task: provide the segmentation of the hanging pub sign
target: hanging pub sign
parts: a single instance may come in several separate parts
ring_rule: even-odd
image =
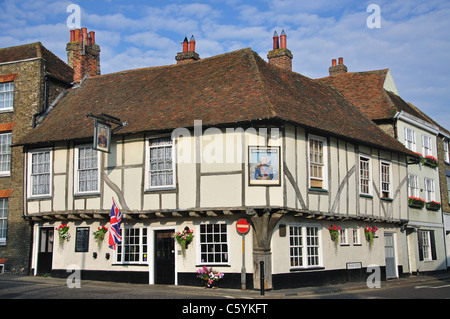
[[[100,122],[96,120],[95,123],[94,130],[94,134],[93,149],[95,149],[99,151],[110,153],[111,137],[111,126],[105,123]]]
[[[280,186],[280,147],[253,146],[249,146],[249,176],[248,178],[250,186]]]

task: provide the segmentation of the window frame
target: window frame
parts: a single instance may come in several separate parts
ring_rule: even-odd
[[[221,266],[227,266],[231,265],[231,256],[230,245],[231,237],[230,226],[227,222],[223,221],[219,221],[215,222],[205,221],[196,226],[199,239],[197,243],[197,265],[204,266],[204,265]],[[217,242],[214,239],[214,226],[219,224],[219,229],[223,225],[225,226],[226,234],[226,252],[221,251],[219,255],[227,254],[226,261],[221,261],[219,262],[215,261],[215,256],[213,261],[210,261],[202,259],[202,245],[206,245],[210,244],[217,245],[222,245],[224,244],[221,240]],[[212,237],[213,241],[211,242],[207,241],[205,242],[202,241],[202,236],[204,235],[208,236],[208,233],[203,234],[202,230],[202,226],[207,226],[212,224]],[[205,254],[212,254],[212,252],[207,250]],[[221,230],[218,234],[220,239]]]
[[[435,185],[434,180],[433,178],[425,177],[424,180],[424,185],[425,201],[428,202],[435,201],[436,194],[435,193]]]
[[[448,200],[447,200],[450,205],[450,176],[446,176],[446,182],[447,188]]]
[[[444,157],[444,161],[448,163],[450,163],[450,139],[445,138],[443,139]]]
[[[392,179],[393,181],[392,172],[392,164],[390,161],[384,160],[380,160],[380,191],[381,199],[392,199]],[[384,181],[383,180],[383,166],[385,166],[389,167],[389,180],[388,182]],[[383,184],[387,184],[389,185],[389,189],[388,196],[384,196],[384,193]]]
[[[414,174],[408,174],[408,197],[420,197],[420,192],[418,175]],[[415,185],[412,185],[412,183],[413,180]],[[414,186],[416,187],[413,187]]]
[[[7,136],[7,139],[9,139],[9,144],[10,145],[6,144],[6,149],[7,147],[8,151],[4,153],[1,153],[2,145],[0,142],[0,157],[5,155],[8,156],[9,156],[9,163],[8,161],[9,169],[6,171],[0,171],[0,176],[10,176],[11,172],[12,155],[11,151],[12,137],[12,132],[0,132],[0,141],[4,140],[3,139],[3,136]],[[1,168],[1,164],[0,166]]]
[[[2,246],[6,245],[7,240],[8,226],[9,203],[7,197],[3,198],[0,198],[0,204],[1,210],[3,211],[3,215],[4,216],[0,215],[0,246]],[[2,234],[2,229],[4,229],[4,233],[2,237]]]
[[[422,134],[422,152],[424,157],[428,155],[431,156],[433,156],[433,150],[432,139],[428,135]],[[425,147],[428,146],[430,147]]]
[[[12,85],[12,90],[4,91],[5,92],[0,92],[0,99],[2,99],[4,95],[8,94],[6,93],[11,93],[12,97],[10,101],[11,101],[11,106],[0,108],[0,113],[6,112],[10,112],[14,110],[14,101],[15,85],[14,81],[10,81],[6,82],[2,82],[0,83],[0,87],[4,85]],[[6,99],[3,100],[6,101]]]
[[[150,137],[146,139],[145,146],[145,184],[144,182],[145,191],[169,190],[176,189],[176,185],[177,181],[176,176],[176,163],[175,140],[170,137],[172,136],[163,136],[159,137]],[[163,139],[170,139],[172,144],[166,144],[172,147],[171,155],[172,159],[172,169],[171,167],[173,178],[173,183],[170,185],[163,185],[151,186],[151,175],[150,164],[151,148],[164,147],[165,145],[160,145],[152,146],[150,141],[159,140]]]
[[[292,270],[312,269],[319,268],[323,268],[322,245],[322,226],[315,224],[294,224],[289,225],[289,268]],[[308,237],[312,237],[308,233],[308,229],[316,229],[316,234],[314,237],[316,237],[317,243],[316,245],[308,245]],[[300,235],[293,238],[291,229],[294,227],[301,230]],[[309,255],[310,248],[317,248],[317,255]],[[299,248],[298,251],[302,254],[292,255],[293,248]],[[300,265],[292,265],[293,260],[301,260],[302,264]],[[295,238],[301,238],[297,241],[302,243],[298,245],[292,245],[293,239],[295,243]],[[317,263],[310,265],[310,258],[317,258]]]
[[[92,144],[84,144],[80,145],[76,145],[74,148],[74,178],[73,176],[74,182],[74,196],[92,195],[96,195],[100,193],[100,175],[101,155],[100,151],[94,149]],[[80,182],[79,175],[80,171],[79,164],[79,152],[81,148],[91,148],[95,152],[97,152],[97,190],[80,191]]]
[[[360,154],[359,157],[359,189],[360,195],[373,196],[373,185],[372,162],[372,157],[368,155],[364,154]],[[368,184],[368,192],[366,193],[362,192],[362,183],[363,177],[361,173],[362,167],[361,169],[361,165],[362,159],[363,159],[367,160],[368,164],[369,175]]]
[[[37,149],[29,150],[27,154],[28,158],[27,169],[27,196],[29,199],[40,198],[48,198],[52,196],[53,176],[53,153],[52,149],[48,148],[44,148],[42,149]],[[49,192],[45,194],[33,194],[32,189],[33,191],[33,182],[32,184],[33,178],[32,170],[33,160],[33,155],[37,153],[46,153],[49,152],[49,172],[45,174],[49,174]]]
[[[348,235],[348,229],[346,228],[341,228],[339,231],[339,240],[340,246],[348,246],[350,245]]]
[[[356,246],[360,246],[361,244],[361,237],[360,232],[358,228],[354,229],[352,229],[352,244]]]
[[[416,143],[416,132],[412,129],[408,127],[405,127],[404,129],[405,141],[405,147],[410,150],[414,152],[416,152],[417,148]]]
[[[308,183],[309,189],[316,190],[328,190],[328,143],[325,137],[309,134],[308,137],[308,143],[307,147],[308,153]],[[311,165],[320,165],[320,163],[316,164],[311,162],[311,141],[313,140],[318,141],[322,143],[322,157],[323,161],[322,166],[322,178],[316,177],[312,177]],[[322,187],[311,186],[311,180],[322,181]]]
[[[122,240],[119,244],[116,245],[116,249],[114,253],[114,260],[116,264],[123,265],[145,265],[149,264],[149,248],[150,232],[148,227],[142,227],[122,226],[120,229]],[[126,246],[131,247],[139,247],[139,253],[138,251],[139,260],[127,261],[125,260],[126,256]],[[139,244],[128,244],[130,236],[128,232],[131,230],[135,231],[138,230],[139,232]],[[133,236],[133,238],[137,238],[137,236]],[[127,256],[131,256],[130,252]],[[146,255],[146,261],[145,259],[144,255]]]

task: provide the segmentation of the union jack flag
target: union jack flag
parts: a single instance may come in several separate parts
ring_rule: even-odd
[[[116,248],[116,244],[119,244],[122,240],[120,231],[120,227],[122,220],[122,214],[119,210],[114,201],[114,199],[111,200],[113,200],[113,204],[111,210],[110,222],[109,235],[109,246],[110,248],[115,250]]]

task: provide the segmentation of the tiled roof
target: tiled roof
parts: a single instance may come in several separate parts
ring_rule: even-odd
[[[70,83],[73,81],[73,72],[72,68],[59,58],[50,51],[43,46],[41,42],[36,42],[34,43],[11,47],[0,49],[0,63],[19,61],[24,60],[36,58],[43,58],[46,62],[46,70],[48,73],[56,78],[64,81]]]
[[[342,73],[315,80],[320,83],[329,85],[335,88],[340,92],[353,104],[358,107],[371,119],[375,121],[380,120],[393,119],[397,112],[404,111],[423,120],[428,121],[428,119],[406,102],[398,95],[384,88],[385,79],[389,69],[371,71]]]
[[[202,120],[203,126],[220,124],[237,125],[244,122],[268,119],[287,121],[317,131],[381,148],[411,154],[402,144],[386,135],[367,117],[355,107],[335,89],[296,73],[271,66],[250,49],[244,49],[185,64],[139,69],[86,78],[80,87],[74,87],[65,95],[34,130],[22,140],[20,144],[27,144],[88,138],[93,137],[93,120],[86,116],[91,113],[97,114],[105,113],[126,121],[128,125],[118,130],[116,134],[170,130],[183,127],[193,127],[195,120]]]

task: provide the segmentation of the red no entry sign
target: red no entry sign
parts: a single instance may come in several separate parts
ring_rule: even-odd
[[[250,226],[247,220],[245,219],[239,219],[236,225],[237,232],[242,235],[244,235],[248,233],[250,229]]]

